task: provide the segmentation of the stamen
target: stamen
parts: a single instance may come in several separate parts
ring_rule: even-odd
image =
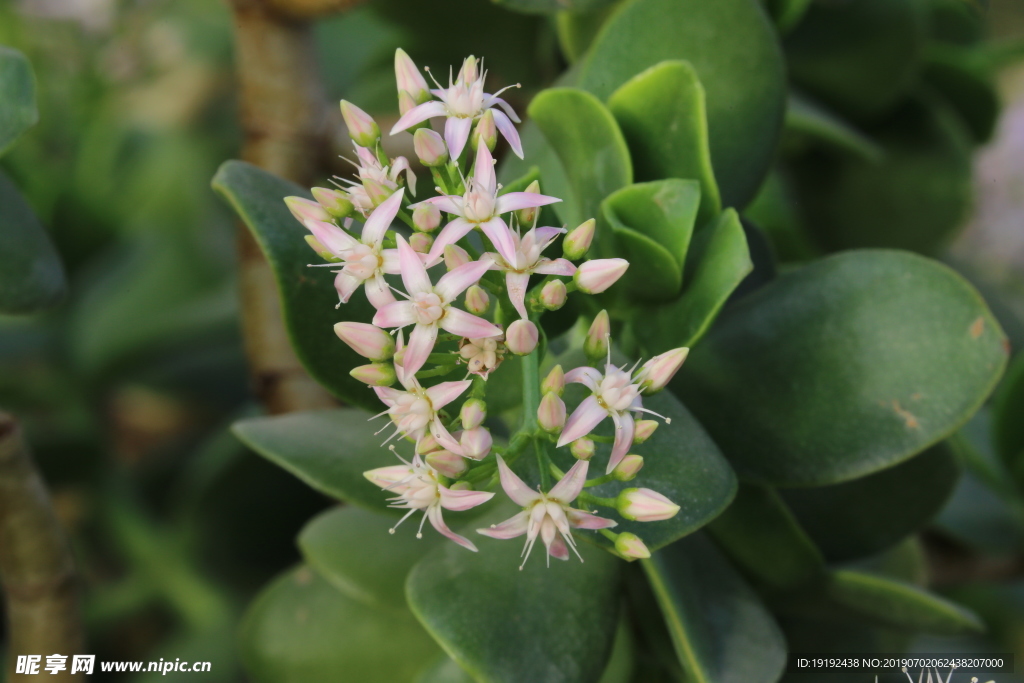
[[[407,519],[411,515],[417,510],[415,508],[409,510],[409,512],[404,515],[393,527],[389,529],[389,534],[394,534],[399,525]]]
[[[427,511],[425,510],[418,530],[416,536],[417,539],[422,539],[422,530],[425,522],[427,518]]]

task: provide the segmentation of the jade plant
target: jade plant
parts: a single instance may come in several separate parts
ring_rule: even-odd
[[[906,234],[872,219],[890,205],[897,216],[934,189],[930,183],[892,188],[878,178],[927,161],[935,146],[909,144],[906,127],[964,145],[957,74],[985,84],[969,45],[936,51],[936,70],[890,75],[869,98],[860,96],[859,80],[879,71],[856,34],[864,13],[894,13],[893,34],[929,43],[917,3],[839,3],[667,0],[567,3],[520,0],[506,4],[530,12],[555,12],[562,53],[575,62],[556,85],[532,96],[523,128],[513,106],[487,89],[485,60],[470,56],[438,83],[401,49],[394,55],[399,114],[389,130],[353,103],[340,104],[353,146],[355,175],[309,191],[242,162],[226,162],[213,182],[251,230],[273,269],[292,346],[308,372],[346,407],[242,420],[233,430],[252,449],[344,505],[316,517],[297,537],[305,562],[275,582],[252,605],[242,629],[243,654],[253,680],[460,681],[819,681],[785,669],[793,652],[900,652],[919,634],[968,635],[982,628],[974,612],[925,589],[918,532],[941,510],[960,475],[954,436],[991,395],[1008,359],[1007,337],[976,289],[945,264],[894,246],[932,253],[951,228],[914,222]],[[848,44],[828,42],[843,18],[851,19]],[[404,136],[418,163],[386,151]],[[795,221],[792,194],[806,197],[807,216]],[[990,128],[979,114],[970,119],[980,140]],[[538,538],[547,550],[545,562],[529,561]],[[815,50],[841,62],[829,72]]]

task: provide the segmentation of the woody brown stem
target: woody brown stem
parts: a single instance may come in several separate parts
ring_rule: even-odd
[[[5,595],[10,634],[6,681],[35,680],[34,676],[14,674],[18,655],[42,655],[41,672],[47,654],[67,655],[66,670],[56,675],[46,674],[48,681],[83,681],[82,673],[70,675],[72,654],[85,654],[77,584],[73,558],[67,540],[53,512],[46,488],[32,461],[17,423],[11,416],[0,412],[0,579]]]

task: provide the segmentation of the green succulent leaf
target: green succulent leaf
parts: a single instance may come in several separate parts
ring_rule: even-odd
[[[630,268],[622,278],[622,286],[632,300],[647,301],[671,301],[677,297],[682,283],[682,274],[679,266],[666,249],[651,238],[628,227],[613,224],[612,231],[618,247],[617,253],[632,264],[644,264],[642,269]]]
[[[904,462],[866,477],[835,485],[813,488],[783,489],[780,493],[802,527],[830,561],[842,561],[875,554],[893,545],[922,527],[940,511],[957,484],[960,472],[952,448],[943,442]]]
[[[620,561],[604,551],[584,543],[577,547],[585,562],[552,560],[550,567],[545,567],[544,547],[537,547],[521,572],[521,540],[495,540],[470,532],[481,551],[476,554],[449,542],[430,552],[413,570],[407,582],[407,596],[413,612],[449,655],[481,683],[516,683],[520,681],[555,681],[567,683],[587,683],[598,679],[609,658],[618,620]],[[481,520],[475,527],[497,523],[514,513],[514,509],[503,509]]]
[[[792,30],[802,19],[811,5],[813,0],[767,0],[766,5],[780,32],[784,34]]]
[[[534,14],[553,14],[564,11],[573,12],[587,12],[602,9],[615,2],[615,0],[491,0],[496,4],[507,9],[519,12]]]
[[[556,16],[556,29],[560,48],[567,61],[571,63],[577,62],[584,54],[598,34],[600,30],[621,0],[614,0],[611,4],[596,10],[587,12],[561,11]]]
[[[976,143],[981,144],[991,139],[999,116],[1000,102],[992,77],[982,69],[975,66],[972,59],[972,51],[968,48],[949,46],[933,46],[929,53],[928,59],[923,75],[924,81],[936,89],[962,118]]]
[[[257,453],[293,474],[313,488],[329,496],[374,510],[395,514],[387,505],[388,494],[363,477],[364,471],[398,463],[391,452],[380,446],[385,437],[376,435],[367,413],[352,408],[291,413],[279,416],[246,419],[235,423],[231,429],[239,439]],[[412,444],[399,440],[398,451],[405,457],[411,457]]]
[[[827,258],[781,276],[732,307],[700,345],[694,349],[672,386],[743,477],[786,486],[819,486],[856,479],[904,461],[955,432],[983,403],[1002,373],[1006,360],[1005,336],[978,293],[954,271],[931,260],[905,252],[874,250],[849,252]],[[736,416],[743,416],[743,429],[736,429]]]
[[[539,128],[559,158],[571,190],[571,197],[563,197],[567,206],[558,208],[563,219],[573,227],[592,217],[598,217],[600,203],[607,195],[631,183],[633,178],[632,164],[627,147],[617,123],[604,104],[588,92],[571,88],[555,88],[540,92],[530,104],[528,111],[530,117]],[[602,256],[610,255],[610,244],[603,230],[598,230],[595,247]]]
[[[345,679],[367,683],[391,683],[402,680],[411,680],[420,669],[437,655],[438,647],[407,610],[403,613],[373,608],[362,602],[348,597],[307,567],[301,566],[278,578],[255,599],[244,618],[240,630],[241,657],[250,678],[257,683],[335,683],[342,671]]]
[[[786,81],[782,56],[775,30],[760,3],[752,0],[635,0],[625,3],[606,23],[581,63],[578,85],[604,99],[639,73],[666,60],[690,61],[707,95],[707,121],[712,163],[724,206],[742,207],[754,196],[772,162],[784,112]]]
[[[1024,488],[1024,422],[1021,418],[1024,413],[1024,354],[1018,354],[1014,359],[996,395],[992,408],[992,416],[995,450],[1009,472],[1020,487]]]
[[[774,683],[781,674],[787,659],[786,645],[782,633],[761,601],[708,539],[699,533],[664,548],[641,562],[660,607],[687,680],[696,683]]]
[[[270,264],[280,293],[285,322],[291,344],[301,362],[310,375],[345,403],[376,410],[380,403],[367,387],[350,376],[348,370],[367,361],[335,336],[333,329],[335,323],[345,320],[369,322],[375,311],[362,292],[357,292],[349,303],[338,309],[332,274],[325,268],[309,268],[308,264],[320,261],[304,240],[305,230],[292,216],[283,201],[286,196],[310,197],[308,191],[245,162],[229,161],[220,166],[212,185],[231,205],[252,233]]]
[[[0,157],[14,144],[19,136],[38,121],[38,113],[35,92],[36,84],[31,65],[22,53],[16,50],[0,45]]]
[[[442,654],[416,677],[415,683],[475,683],[475,679],[456,662],[446,654]]]
[[[861,132],[835,114],[802,95],[791,93],[788,102],[785,122],[787,133],[801,135],[836,149],[847,152],[868,163],[879,163],[884,157],[884,152],[881,147]]]
[[[659,63],[635,76],[616,90],[608,100],[608,105],[619,124],[630,148],[638,180],[655,180],[665,178],[694,179],[698,181],[700,209],[698,223],[702,225],[715,218],[722,211],[721,199],[711,160],[704,89],[693,66],[689,62],[674,60]]]
[[[56,304],[65,295],[66,285],[64,272],[60,257],[47,233],[24,198],[9,178],[0,170],[0,314],[27,314]],[[2,71],[0,71],[0,87],[2,87]],[[4,94],[0,89],[0,104]]]

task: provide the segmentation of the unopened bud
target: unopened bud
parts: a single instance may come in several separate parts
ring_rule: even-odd
[[[460,439],[460,445],[463,451],[464,457],[479,460],[483,459],[489,452],[491,448],[493,440],[489,430],[482,426],[478,426],[471,429],[467,429],[463,431]]]
[[[437,167],[443,165],[448,159],[449,154],[444,139],[436,132],[428,128],[421,128],[414,133],[413,138],[415,153],[423,165],[429,167]]]
[[[633,444],[641,444],[647,441],[653,434],[660,424],[654,420],[639,420],[635,422],[634,437]]]
[[[551,392],[560,397],[563,394],[565,387],[564,373],[561,365],[556,365],[547,375],[541,384],[541,392],[546,393]]]
[[[489,304],[489,297],[486,291],[477,285],[472,285],[466,290],[465,299],[466,310],[475,315],[483,315],[488,310]]]
[[[479,75],[478,70],[478,60],[472,55],[471,55],[465,59],[463,65],[459,72],[457,80],[465,84],[468,84],[474,81],[476,81]]]
[[[463,248],[456,245],[447,245],[444,250],[444,260],[447,270],[451,271],[460,266],[471,262],[472,260],[467,252]]]
[[[661,521],[674,517],[681,508],[662,494],[647,488],[630,488],[622,490],[616,500],[616,505],[620,514],[628,520],[644,522]]]
[[[546,309],[554,311],[559,309],[565,304],[567,297],[567,290],[563,281],[559,280],[551,280],[542,287],[540,295],[540,302]]]
[[[574,458],[578,460],[584,460],[588,461],[595,455],[595,445],[593,441],[587,437],[583,437],[574,441],[570,445],[570,451]]]
[[[403,90],[398,90],[398,96],[399,110],[401,115],[405,114],[409,111],[415,108],[419,104],[412,95]]]
[[[609,346],[610,328],[610,321],[609,316],[606,310],[602,310],[595,318],[590,327],[584,342],[584,350],[588,359],[592,364],[598,362],[607,356]]]
[[[317,202],[333,217],[337,219],[344,218],[350,215],[355,208],[345,193],[333,188],[313,187],[312,193]]]
[[[488,109],[478,121],[471,137],[471,141],[473,150],[477,150],[480,144],[486,145],[489,150],[493,151],[497,142],[497,131],[492,110]]]
[[[517,355],[526,355],[532,352],[537,346],[539,339],[539,333],[535,324],[528,320],[520,319],[513,322],[508,328],[506,332],[506,347],[513,353]]]
[[[463,405],[460,412],[460,420],[464,429],[472,429],[481,425],[486,418],[487,412],[486,403],[479,399],[469,399]]]
[[[688,356],[689,349],[685,347],[680,347],[661,354],[650,359],[642,367],[636,376],[636,383],[640,384],[645,395],[653,394],[661,390],[669,383]]]
[[[392,336],[382,329],[370,324],[346,321],[335,324],[334,329],[336,335],[356,352],[362,356],[374,361],[383,361],[392,357],[395,352],[395,342]]]
[[[546,431],[553,434],[561,431],[566,421],[566,408],[564,403],[560,397],[553,392],[548,392],[543,397],[538,407],[537,416],[539,425]]]
[[[642,559],[650,558],[651,554],[648,548],[638,536],[629,532],[623,532],[618,535],[615,540],[615,549],[621,556],[629,560]]]
[[[305,198],[294,196],[284,197],[285,203],[295,218],[304,224],[308,220],[313,220],[327,222],[332,222],[334,218],[318,202]]]
[[[357,380],[371,386],[389,386],[395,383],[396,379],[396,374],[393,366],[389,363],[384,363],[378,362],[356,367],[350,371],[350,375]]]
[[[416,453],[422,455],[432,452],[441,448],[434,437],[428,432],[421,437],[416,446]]]
[[[578,267],[573,277],[578,289],[586,294],[597,294],[605,291],[619,280],[629,267],[628,261],[620,258],[600,259],[586,261]]]
[[[519,224],[526,227],[532,227],[540,210],[539,207],[529,207],[515,211]],[[534,180],[523,190],[527,193],[540,194],[540,185],[538,181]]]
[[[393,194],[393,190],[370,178],[365,178],[363,181],[363,186],[370,201],[374,207],[379,206]]]
[[[414,251],[424,254],[430,253],[429,252],[434,240],[433,236],[424,232],[414,232],[410,237],[408,242]]]
[[[595,219],[589,219],[567,234],[563,241],[563,255],[570,260],[577,260],[582,258],[586,254],[590,247],[593,240],[596,229],[596,223]]]
[[[439,226],[441,221],[441,213],[439,209],[436,205],[423,203],[418,205],[413,211],[412,218],[415,229],[422,232],[431,232]]]
[[[341,100],[341,111],[351,139],[360,146],[372,149],[380,138],[381,132],[379,127],[372,117],[360,108],[345,100]]]
[[[441,449],[428,453],[425,457],[426,463],[443,475],[452,479],[456,479],[466,472],[468,468],[464,458],[449,451]]]
[[[459,481],[452,484],[448,489],[454,491],[469,490],[473,490],[473,484],[467,481]]]
[[[343,260],[332,253],[325,247],[312,235],[305,235],[304,238],[307,243],[320,257],[329,262],[339,262]]]
[[[395,64],[396,83],[400,96],[403,91],[413,99],[415,104],[421,103],[430,99],[429,86],[415,63],[403,49],[397,48],[395,55]]]
[[[629,454],[623,458],[615,468],[612,473],[615,479],[625,482],[634,479],[643,466],[645,461],[642,456],[635,454]]]

